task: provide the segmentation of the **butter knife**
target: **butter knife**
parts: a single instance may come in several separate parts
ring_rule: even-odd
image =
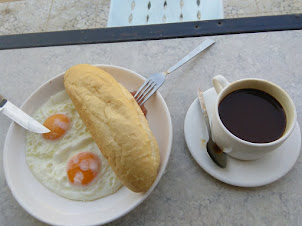
[[[20,109],[14,105],[6,99],[0,95],[0,111],[24,128],[30,131],[37,133],[46,133],[50,132],[50,130],[28,115]]]

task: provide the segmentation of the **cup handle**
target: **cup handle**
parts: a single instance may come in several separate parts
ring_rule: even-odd
[[[226,78],[221,75],[219,75],[215,76],[212,80],[212,82],[217,94],[219,94],[229,83]]]

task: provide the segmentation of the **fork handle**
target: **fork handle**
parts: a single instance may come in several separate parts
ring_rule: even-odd
[[[201,52],[216,42],[210,39],[207,39],[203,42],[188,54],[173,66],[168,69],[165,73],[167,75],[169,74],[181,66],[194,57],[199,53]]]

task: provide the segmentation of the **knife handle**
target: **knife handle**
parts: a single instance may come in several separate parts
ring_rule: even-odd
[[[2,97],[0,93],[0,108],[2,108],[5,104],[7,101],[3,96]]]

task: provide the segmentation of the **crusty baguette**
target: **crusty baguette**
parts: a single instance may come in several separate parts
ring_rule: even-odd
[[[81,118],[92,136],[94,140],[116,174],[126,187],[135,192],[144,192],[148,190],[156,178],[159,166],[160,160],[158,145],[149,127],[147,120],[132,95],[108,73],[95,66],[83,64],[74,66],[67,70],[64,76],[64,83],[66,90]]]

